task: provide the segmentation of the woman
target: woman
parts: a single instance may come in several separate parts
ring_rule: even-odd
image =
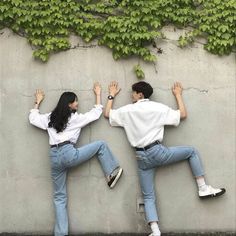
[[[29,120],[31,124],[48,132],[50,148],[51,172],[54,189],[54,201],[56,217],[56,223],[54,229],[54,235],[59,236],[64,235],[68,235],[67,195],[66,184],[67,172],[69,168],[79,165],[92,158],[96,154],[106,177],[108,186],[112,188],[115,186],[123,171],[118,162],[111,152],[107,145],[104,141],[96,141],[84,146],[80,148],[75,148],[75,144],[80,134],[81,128],[100,117],[102,113],[101,96],[101,86],[96,82],[93,89],[96,96],[96,105],[88,112],[84,114],[77,113],[78,105],[77,95],[72,92],[64,92],[61,96],[55,109],[50,113],[44,114],[40,114],[39,107],[44,98],[44,92],[41,90],[36,90],[35,99],[36,99],[34,109],[31,110],[29,116]]]

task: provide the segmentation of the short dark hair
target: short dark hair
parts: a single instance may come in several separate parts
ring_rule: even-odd
[[[153,91],[153,90],[152,86],[148,83],[143,81],[139,81],[141,82],[138,82],[132,85],[132,91],[139,93],[142,93],[144,96],[144,98],[148,98],[152,95]]]

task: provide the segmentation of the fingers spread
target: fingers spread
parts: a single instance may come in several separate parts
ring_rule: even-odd
[[[99,82],[95,82],[94,84],[94,88],[98,87],[102,87],[101,86]]]

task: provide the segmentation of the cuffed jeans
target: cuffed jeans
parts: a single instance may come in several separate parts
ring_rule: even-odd
[[[54,192],[54,201],[56,221],[55,223],[54,234],[56,236],[68,235],[68,226],[67,203],[67,193],[66,186],[67,172],[69,168],[79,165],[88,160],[92,158],[96,153],[101,166],[103,171],[106,176],[110,175],[119,165],[119,164],[115,157],[114,157],[106,143],[102,141],[97,141],[90,144],[84,146],[80,148],[76,148],[71,144],[64,145],[58,148],[54,147],[50,149],[51,167],[51,174],[53,182]]]
[[[174,163],[185,160],[188,160],[193,174],[196,177],[205,175],[201,163],[200,157],[196,149],[192,147],[185,146],[173,147],[166,147],[160,144],[155,146],[145,151],[136,151],[136,153],[138,164],[138,171],[142,193],[143,194],[146,217],[148,223],[158,221],[158,217],[156,205],[156,200],[154,184],[154,176],[156,167],[162,166]]]

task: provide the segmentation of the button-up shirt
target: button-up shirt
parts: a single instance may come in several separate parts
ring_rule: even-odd
[[[61,132],[57,133],[57,132],[54,128],[50,128],[49,129],[48,124],[50,120],[50,114],[52,113],[40,114],[40,113],[38,109],[34,109],[30,110],[29,119],[30,123],[35,126],[42,129],[47,131],[49,135],[49,145],[53,145],[64,142],[65,141],[69,141],[73,143],[76,143],[81,131],[81,128],[85,126],[89,123],[93,121],[98,119],[101,116],[102,112],[102,105],[95,105],[90,111],[84,114],[78,113],[76,112],[71,114],[71,116],[68,121],[66,128]]]
[[[148,99],[141,99],[135,103],[124,106],[118,109],[111,109],[109,115],[109,121],[112,126],[120,126],[124,128],[126,132],[128,139],[132,147],[144,147],[156,141],[162,141],[164,133],[164,125],[172,125],[177,126],[180,121],[180,110],[174,110],[167,106],[163,104],[151,101]]]

